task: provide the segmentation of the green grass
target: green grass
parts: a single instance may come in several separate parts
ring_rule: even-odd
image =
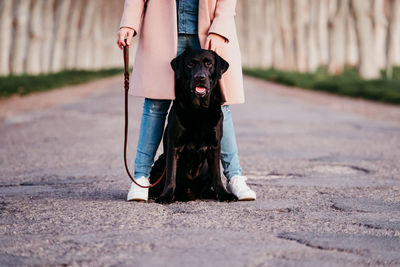
[[[34,92],[41,91],[45,91],[69,85],[74,85],[84,83],[92,80],[124,73],[122,68],[114,68],[112,69],[101,70],[95,71],[73,70],[62,71],[57,73],[33,75],[4,76],[0,77],[0,98],[3,98],[18,94],[19,95],[25,95]]]
[[[385,78],[385,71],[382,71],[380,79],[372,80],[364,80],[359,77],[356,70],[348,67],[342,74],[333,76],[328,74],[325,68],[319,68],[315,73],[304,73],[284,71],[273,69],[244,69],[244,74],[291,86],[301,87],[306,89],[319,90],[341,95],[367,99],[395,104],[400,104],[400,66],[393,69],[393,79],[389,80]],[[45,91],[69,85],[73,85],[87,82],[96,79],[124,73],[122,68],[117,68],[104,70],[94,71],[72,70],[49,74],[35,75],[24,75],[0,77],[0,98],[8,97],[16,94],[23,95],[39,91]]]
[[[319,68],[315,73],[306,73],[283,71],[272,69],[244,69],[244,74],[275,82],[291,86],[301,87],[307,89],[325,91],[331,93],[353,97],[360,98],[395,104],[400,104],[400,66],[393,69],[393,79],[389,80],[385,78],[385,71],[381,71],[381,78],[373,80],[364,80],[359,77],[356,70],[348,67],[341,75],[329,75],[325,68]]]

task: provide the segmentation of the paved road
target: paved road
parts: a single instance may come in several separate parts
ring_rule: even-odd
[[[340,98],[314,93],[304,92],[246,78],[247,104],[234,106],[233,111],[242,165],[252,187],[257,193],[258,199],[254,202],[221,203],[212,201],[196,201],[163,206],[155,203],[127,203],[125,199],[129,183],[122,166],[123,101],[120,81],[109,82],[106,89],[66,103],[5,118],[0,123],[0,265],[106,265],[139,266],[289,266],[400,265],[400,124],[396,120],[383,120],[388,109],[399,115],[400,108],[366,103],[353,100],[344,99],[340,105],[333,104]],[[130,147],[132,164],[138,129],[138,118],[143,101],[131,99],[131,132]],[[365,110],[375,109],[379,113],[379,117],[369,116]]]

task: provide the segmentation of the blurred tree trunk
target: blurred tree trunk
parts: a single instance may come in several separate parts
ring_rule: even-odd
[[[259,6],[260,2],[259,0],[253,0],[251,5],[247,5],[245,11],[246,11],[245,15],[247,20],[247,29],[246,27],[247,35],[247,40],[248,42],[247,47],[248,55],[247,53],[248,59],[247,63],[249,67],[256,67],[258,62],[259,56],[255,55],[259,52],[258,47],[259,38],[258,37],[258,25],[257,25],[260,21],[258,15],[261,11]]]
[[[328,64],[329,56],[329,52],[328,31],[328,11],[329,5],[328,0],[324,1],[317,1],[318,3],[318,47],[320,63],[322,65],[326,65]]]
[[[53,31],[54,27],[54,0],[39,0],[44,2],[43,13],[43,18],[42,16],[43,24],[43,41],[41,49],[41,58],[42,72],[46,73],[50,72],[51,57],[51,53],[53,45],[54,39]]]
[[[115,51],[119,52],[118,56],[122,61],[121,51],[117,49],[116,42],[116,38],[115,38],[118,27],[115,22],[115,17],[118,16],[114,14],[113,7],[115,4],[107,0],[105,0],[103,4],[104,15],[101,21],[102,29],[104,30],[103,35],[104,36],[102,41],[103,45],[102,47],[103,51],[111,51],[108,53],[102,53],[102,59],[103,63],[102,65],[106,64],[112,67],[115,63],[115,59],[112,57],[116,56]],[[132,50],[130,55],[134,54]],[[133,43],[133,50],[135,46]],[[138,38],[133,38],[136,39]]]
[[[373,36],[372,13],[372,6],[370,1],[362,0],[352,0],[351,3],[352,10],[355,17],[357,37],[359,50],[359,57],[360,61],[359,68],[359,72],[360,76],[366,79],[371,79],[379,77],[379,69],[376,63],[375,48]]]
[[[294,45],[293,30],[291,18],[292,11],[293,9],[290,0],[280,0],[278,4],[279,5],[280,21],[280,31],[282,40],[283,50],[284,62],[282,62],[283,69],[288,70],[292,70],[295,64]]]
[[[258,59],[259,63],[259,67],[266,68],[270,68],[272,65],[272,57],[271,53],[272,45],[271,32],[272,30],[270,17],[268,17],[268,1],[262,1],[260,4],[260,9],[259,11],[260,15],[259,24],[258,28],[262,28],[265,34],[258,34],[259,41],[258,45],[259,53],[259,57]]]
[[[390,16],[389,37],[388,49],[387,76],[392,79],[392,69],[394,65],[400,66],[400,0],[391,0]]]
[[[318,3],[321,0],[309,0],[308,4],[309,6],[308,10],[309,18],[307,30],[308,30],[307,39],[308,49],[307,53],[308,57],[308,64],[307,71],[315,72],[320,64],[318,40],[318,10],[319,12]]]
[[[14,33],[12,44],[11,69],[11,73],[19,75],[24,73],[25,69],[25,64],[27,47],[28,35],[28,22],[29,16],[30,0],[15,0],[14,19],[15,28]]]
[[[93,24],[95,12],[96,1],[86,0],[84,1],[82,18],[80,27],[80,31],[78,40],[77,61],[77,68],[82,69],[90,69],[92,62],[92,42],[91,37],[92,37],[91,33],[93,29]]]
[[[280,0],[272,0],[271,5],[274,11],[273,18],[273,22],[274,20],[275,24],[273,28],[273,55],[274,59],[273,63],[273,67],[279,69],[284,69],[284,51],[283,46],[282,35],[280,31],[280,24],[282,20],[281,20],[280,16],[283,15],[279,12],[280,10],[279,6],[280,4]]]
[[[52,72],[57,72],[61,70],[65,67],[65,42],[67,30],[68,22],[68,15],[70,10],[71,0],[57,0],[56,3],[55,19],[54,32],[53,46],[52,50],[51,63],[50,67]]]
[[[77,48],[79,29],[79,22],[81,11],[83,7],[82,4],[82,0],[74,0],[71,4],[71,10],[70,14],[66,39],[65,51],[66,55],[66,69],[73,69],[76,67],[77,57]]]
[[[112,44],[112,51],[111,55],[115,55],[113,57],[113,65],[114,67],[118,67],[122,65],[121,51],[118,49],[116,49],[115,40],[115,29],[119,29],[120,19],[121,15],[123,11],[123,3],[121,3],[121,4],[116,7],[118,8],[113,8],[114,12],[113,19],[113,25],[109,35],[113,41],[109,42]],[[136,51],[138,40],[138,38],[134,38],[136,39],[133,42],[133,47],[131,55],[134,58]]]
[[[92,42],[93,50],[92,48],[93,53],[92,58],[93,56],[93,61],[92,61],[94,70],[95,69],[100,69],[102,65],[101,66],[103,59],[103,45],[105,41],[103,37],[103,31],[104,29],[99,25],[102,25],[102,20],[105,19],[105,14],[104,9],[105,1],[110,1],[108,0],[97,0],[96,3],[95,12],[93,22],[93,37],[91,41]]]
[[[307,34],[306,30],[309,18],[308,17],[308,0],[294,0],[294,22],[295,36],[296,58],[296,64],[297,70],[303,72],[308,70],[307,53]]]
[[[2,0],[0,3],[0,32],[1,36],[0,41],[0,76],[5,76],[10,74],[10,64],[9,66],[10,60],[11,43],[12,31],[12,0]]]
[[[29,43],[26,62],[26,73],[31,74],[38,74],[42,72],[41,63],[40,57],[41,57],[40,51],[42,43],[43,26],[42,23],[43,0],[32,0],[30,21],[29,26]]]
[[[345,51],[346,65],[351,66],[357,66],[359,62],[359,55],[357,39],[355,24],[355,21],[353,16],[349,15],[346,20],[347,27],[346,28],[346,32],[345,41],[346,39]]]
[[[273,19],[273,13],[274,11],[273,6],[273,2],[271,1],[264,1],[263,12],[263,20],[265,32],[266,33],[262,35],[262,39],[261,56],[260,54],[261,62],[261,67],[266,68],[271,68],[273,64],[273,57],[272,53],[273,45],[273,27],[275,27]]]
[[[336,6],[334,14],[329,20],[330,36],[330,53],[328,71],[332,74],[338,74],[343,71],[345,63],[345,35],[346,29],[345,24],[346,20],[346,16],[348,16],[348,10],[349,0],[338,0],[335,4]]]
[[[388,25],[387,20],[385,13],[385,0],[374,0],[373,13],[374,21],[374,35],[376,55],[376,62],[379,69],[383,69],[386,65],[386,57],[387,29]]]

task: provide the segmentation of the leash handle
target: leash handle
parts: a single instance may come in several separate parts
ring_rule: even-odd
[[[129,123],[128,114],[129,114],[128,109],[128,104],[129,78],[130,74],[129,73],[129,49],[128,45],[123,47],[124,67],[124,78],[125,100],[125,119],[124,140],[124,162],[126,171],[130,179],[138,186],[142,188],[149,188],[153,187],[159,183],[162,179],[164,176],[166,172],[166,167],[164,170],[162,174],[158,180],[154,183],[148,186],[144,186],[137,183],[131,174],[127,163],[127,152],[128,130],[128,121]],[[125,44],[127,43],[127,39],[125,39]]]

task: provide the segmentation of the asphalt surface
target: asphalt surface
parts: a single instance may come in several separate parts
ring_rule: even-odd
[[[330,266],[400,265],[400,124],[394,121],[377,119],[355,112],[292,95],[288,88],[245,78],[246,104],[232,107],[242,165],[249,184],[257,192],[257,200],[253,202],[222,203],[214,201],[179,202],[169,205],[128,202],[124,201],[130,182],[124,171],[122,154],[123,142],[123,101],[122,80],[107,84],[107,88],[64,104],[6,117],[0,123],[0,266],[27,265],[202,266]],[[133,165],[141,109],[143,100],[131,98],[130,141],[130,161]],[[357,100],[342,99],[351,107],[357,105]],[[322,95],[324,99],[341,102],[341,98]],[[399,113],[400,107],[389,107]],[[383,108],[379,115],[385,116]],[[375,106],[367,103],[366,108]]]

